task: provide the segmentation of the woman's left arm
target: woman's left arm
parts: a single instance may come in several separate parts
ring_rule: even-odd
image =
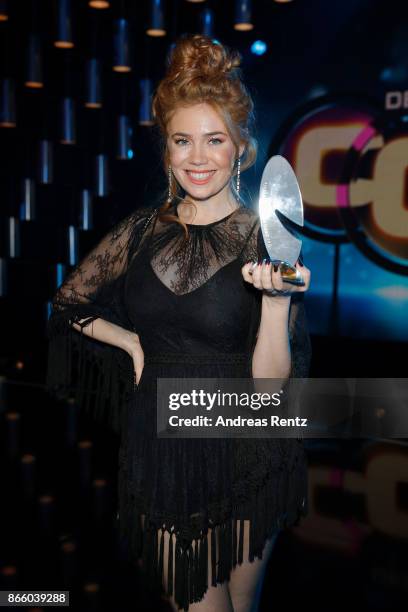
[[[261,317],[255,346],[252,357],[252,378],[273,378],[286,379],[292,375],[302,375],[295,366],[292,357],[291,344],[293,344],[297,353],[299,349],[306,350],[307,346],[299,346],[299,325],[305,325],[304,317],[299,316],[299,312],[304,314],[303,293],[309,288],[311,275],[310,270],[298,260],[296,267],[302,275],[304,282],[304,286],[297,286],[284,282],[279,268],[265,262],[254,266],[250,261],[242,267],[243,279],[262,291],[262,298]],[[279,292],[285,292],[280,294],[275,294]]]
[[[261,317],[257,339],[252,357],[252,374],[253,378],[288,378],[291,368],[291,354],[290,350],[288,324],[289,318],[290,296],[274,297],[263,294],[262,299]]]

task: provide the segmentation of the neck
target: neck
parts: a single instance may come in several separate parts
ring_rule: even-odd
[[[201,200],[195,199],[188,195],[180,203],[176,204],[179,216],[183,218],[186,222],[190,222],[193,218],[195,223],[207,223],[225,216],[240,207],[239,203],[235,198],[230,189],[222,198]]]

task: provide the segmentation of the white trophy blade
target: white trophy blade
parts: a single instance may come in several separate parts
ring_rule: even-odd
[[[263,171],[260,189],[259,206],[259,213],[262,233],[265,245],[271,261],[281,261],[293,267],[298,259],[301,249],[302,241],[285,228],[275,212],[278,211],[288,219],[300,226],[304,225],[303,203],[299,186],[296,176],[289,162],[283,156],[275,155],[270,158]]]

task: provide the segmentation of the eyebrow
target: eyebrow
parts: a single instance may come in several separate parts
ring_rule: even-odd
[[[215,131],[213,132],[209,132],[203,135],[204,136],[209,136],[218,134],[222,134],[226,136],[228,135],[221,131]],[[182,132],[177,132],[171,135],[173,137],[177,135],[190,137],[192,135]]]

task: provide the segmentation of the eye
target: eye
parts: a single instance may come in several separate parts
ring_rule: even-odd
[[[175,143],[178,144],[181,142],[186,142],[188,141],[184,138],[180,138],[175,140]],[[210,142],[218,141],[218,143],[222,143],[223,141],[220,139],[215,137],[210,139]]]

